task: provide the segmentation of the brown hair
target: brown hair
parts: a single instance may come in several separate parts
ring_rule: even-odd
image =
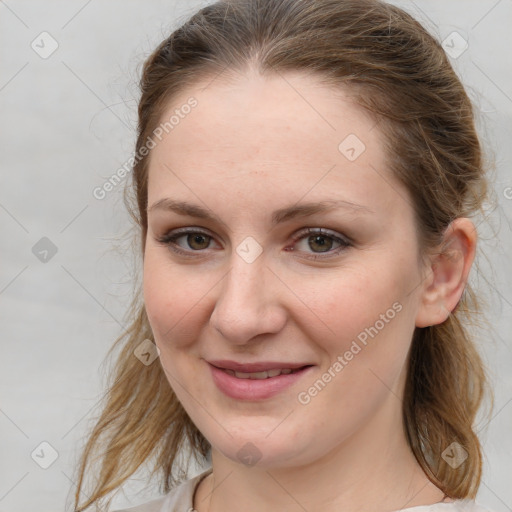
[[[160,44],[143,64],[136,155],[147,142],[173,98],[188,87],[224,72],[243,72],[253,68],[262,74],[279,74],[297,70],[314,75],[320,82],[349,91],[354,100],[378,122],[384,136],[386,154],[390,170],[409,190],[416,217],[419,244],[423,255],[439,245],[450,221],[482,212],[488,193],[482,150],[475,126],[472,103],[439,42],[413,17],[398,7],[376,0],[226,0],[204,7]],[[211,446],[191,421],[172,390],[160,364],[143,365],[133,353],[143,340],[153,338],[138,286],[128,314],[131,323],[111,347],[121,346],[102,412],[89,437],[81,458],[75,501],[76,512],[81,512],[114,491],[153,456],[151,477],[161,472],[161,490],[166,493],[187,474],[178,456],[188,447],[198,461],[205,461]],[[451,498],[475,498],[482,474],[482,450],[473,424],[486,391],[490,391],[484,366],[469,329],[476,324],[482,306],[468,283],[457,306],[444,323],[415,330],[411,346],[403,407],[403,423],[412,452],[430,480]],[[131,188],[126,189],[125,203],[136,224],[143,254],[147,229],[148,157],[135,159]],[[94,491],[82,505],[78,505],[85,474],[92,460],[102,462]],[[466,450],[468,457],[458,468],[452,468],[440,455],[455,441]]]

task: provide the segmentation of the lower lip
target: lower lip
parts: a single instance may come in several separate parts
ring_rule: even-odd
[[[209,364],[212,374],[213,381],[219,389],[226,395],[232,398],[242,400],[262,400],[270,398],[290,387],[294,384],[313,368],[313,366],[306,367],[296,372],[288,374],[282,374],[278,376],[265,379],[243,379],[229,374],[213,365]]]

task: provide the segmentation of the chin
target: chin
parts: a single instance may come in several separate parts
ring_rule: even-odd
[[[262,469],[293,467],[310,462],[307,449],[307,443],[298,442],[294,436],[285,432],[272,432],[273,427],[269,429],[251,430],[245,421],[245,428],[241,433],[230,436],[223,432],[222,439],[215,439],[209,440],[213,448],[227,458],[238,464],[249,467],[255,466]]]

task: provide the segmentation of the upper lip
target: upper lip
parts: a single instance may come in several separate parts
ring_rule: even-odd
[[[212,365],[219,368],[248,373],[264,371],[275,369],[297,369],[306,366],[312,366],[308,363],[278,362],[265,361],[253,363],[244,363],[228,360],[212,360],[207,362]]]

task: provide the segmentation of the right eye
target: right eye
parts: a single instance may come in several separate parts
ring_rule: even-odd
[[[185,228],[183,229],[171,231],[162,236],[157,238],[158,242],[166,246],[173,251],[184,256],[193,256],[192,252],[202,252],[209,247],[213,237],[207,233],[196,229]],[[177,241],[184,238],[185,247]]]

